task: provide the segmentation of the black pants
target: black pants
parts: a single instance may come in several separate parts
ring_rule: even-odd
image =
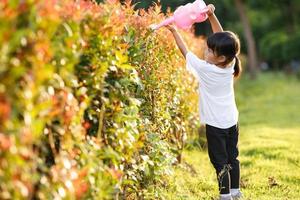
[[[223,129],[211,126],[207,124],[206,127],[206,135],[208,147],[208,152],[210,160],[216,170],[220,194],[226,194],[230,192],[230,188],[239,188],[240,180],[240,163],[237,158],[239,154],[238,145],[237,147],[238,142],[239,130],[238,124],[226,129]]]

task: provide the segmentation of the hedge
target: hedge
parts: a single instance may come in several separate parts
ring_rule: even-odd
[[[6,0],[0,2],[0,181],[0,199],[137,199],[141,198],[158,199],[160,194],[154,189],[165,184],[163,177],[171,175],[175,164],[180,163],[182,150],[187,137],[196,134],[199,127],[198,110],[197,85],[194,78],[185,70],[185,62],[175,45],[171,34],[163,28],[155,33],[148,29],[149,25],[158,22],[164,18],[158,4],[147,11],[133,9],[129,2],[121,4],[117,1],[110,0],[100,4],[82,0],[74,1],[52,0]],[[192,51],[202,55],[201,48],[204,39],[194,38],[191,32],[182,32]]]

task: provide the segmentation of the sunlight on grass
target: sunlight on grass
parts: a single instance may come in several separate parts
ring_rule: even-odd
[[[257,80],[254,81],[245,76],[235,84],[237,105],[240,113],[240,123],[245,126],[248,125],[260,124],[281,127],[300,126],[300,119],[299,115],[300,111],[300,81],[295,77],[286,75],[279,73],[278,74],[272,73],[265,73],[258,76]]]
[[[289,200],[300,199],[300,150],[299,146],[300,136],[300,81],[293,77],[288,77],[282,74],[269,73],[259,75],[258,80],[252,81],[246,76],[237,82],[236,87],[236,97],[240,115],[240,141],[239,141],[241,169],[241,187],[245,195],[245,199],[254,200]],[[185,150],[183,156],[183,163],[176,168],[175,175],[169,178],[169,185],[162,192],[164,199],[202,199],[210,200],[217,196],[218,192],[216,179],[214,170],[210,162],[206,150],[193,149],[195,150]]]
[[[245,194],[250,199],[297,199],[299,196],[300,175],[299,171],[300,165],[300,150],[298,147],[298,141],[300,141],[300,128],[285,128],[261,127],[257,126],[250,129],[246,128],[241,130],[241,135],[239,147],[240,147],[241,175]]]

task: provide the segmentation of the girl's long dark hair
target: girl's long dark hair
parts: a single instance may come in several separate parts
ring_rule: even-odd
[[[240,41],[237,35],[234,33],[230,31],[226,31],[222,32],[219,32],[215,33],[208,37],[207,42],[207,44],[208,48],[212,49],[214,53],[218,56],[225,56],[226,60],[222,63],[220,64],[225,65],[226,65],[233,61],[234,58],[235,60],[234,73],[233,72],[234,77],[239,77],[242,71],[241,63],[239,58],[238,57],[240,50]]]

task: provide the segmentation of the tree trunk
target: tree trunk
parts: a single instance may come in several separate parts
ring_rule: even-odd
[[[241,21],[244,29],[244,35],[247,43],[248,63],[250,75],[252,79],[256,78],[257,69],[258,69],[257,61],[256,46],[254,38],[252,32],[251,26],[248,18],[246,14],[246,10],[244,6],[244,4],[242,0],[234,0],[235,4],[236,7],[240,16]]]

